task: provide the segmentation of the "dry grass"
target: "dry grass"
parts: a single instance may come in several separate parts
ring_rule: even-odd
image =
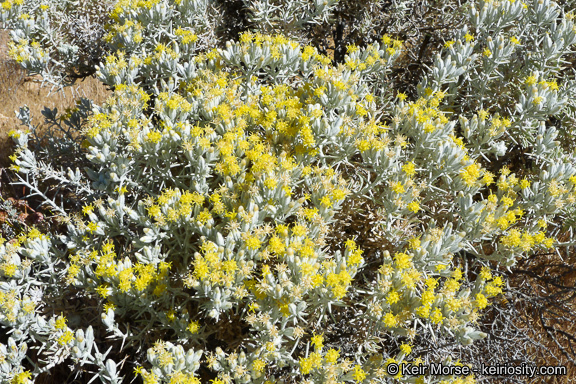
[[[0,167],[7,167],[10,163],[8,156],[12,153],[11,142],[7,135],[9,131],[18,127],[20,122],[15,116],[14,112],[24,105],[29,105],[33,119],[33,124],[40,124],[42,120],[41,110],[45,107],[56,108],[61,111],[73,106],[79,97],[86,97],[93,100],[98,104],[102,103],[109,95],[109,91],[97,80],[93,78],[87,78],[76,86],[67,88],[63,91],[57,92],[50,92],[50,86],[42,86],[38,77],[28,77],[23,69],[14,61],[8,57],[8,46],[9,36],[7,31],[1,30],[0,35]]]

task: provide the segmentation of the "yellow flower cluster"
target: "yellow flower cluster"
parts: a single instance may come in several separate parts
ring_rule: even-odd
[[[109,25],[107,34],[103,38],[106,42],[110,43],[116,38],[120,37],[124,40],[130,37],[136,43],[142,42],[142,36],[143,26],[139,21],[125,20],[123,24],[113,23]]]
[[[15,324],[18,318],[28,316],[35,313],[36,306],[32,300],[28,296],[20,297],[15,291],[11,290],[6,292],[0,292],[0,320],[8,323]]]
[[[552,238],[546,237],[544,232],[540,231],[531,234],[529,231],[521,231],[517,229],[511,229],[507,234],[500,239],[501,244],[509,248],[517,248],[524,252],[528,252],[535,247],[539,245],[545,248],[551,248],[554,244],[555,240]]]
[[[44,60],[47,56],[47,51],[36,41],[32,41],[21,39],[17,44],[12,41],[9,42],[9,49],[8,53],[10,57],[14,59],[16,62],[21,63],[32,60]],[[8,1],[1,4],[9,3]]]
[[[146,9],[151,9],[154,5],[158,4],[162,0],[121,0],[116,3],[114,8],[110,16],[118,23],[124,15],[130,13],[130,11],[136,11],[141,8]]]
[[[67,281],[70,285],[81,278],[81,272],[88,273],[96,278],[92,284],[92,289],[102,298],[110,300],[108,304],[109,308],[114,308],[119,302],[115,299],[121,295],[125,295],[141,297],[151,293],[156,297],[163,295],[169,287],[167,278],[170,267],[170,263],[161,262],[157,265],[137,263],[133,265],[127,264],[117,258],[114,243],[108,242],[101,247],[100,252],[93,250],[89,252],[70,255],[70,265],[67,272]]]
[[[14,6],[22,5],[24,2],[24,0],[6,0],[1,3],[0,2],[0,7],[4,10],[9,10]]]

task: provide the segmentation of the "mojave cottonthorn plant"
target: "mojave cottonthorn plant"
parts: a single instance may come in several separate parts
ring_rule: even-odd
[[[297,39],[312,24],[330,23],[339,1],[246,2],[256,32],[245,32],[224,44],[218,44],[215,29],[220,2],[204,0],[122,0],[110,5],[110,20],[102,37],[108,52],[93,72],[113,93],[102,106],[84,100],[60,119],[50,110],[44,116],[67,133],[38,142],[28,109],[22,108],[19,115],[27,129],[10,132],[16,144],[12,167],[20,181],[58,219],[53,231],[28,230],[0,244],[0,323],[7,336],[0,345],[0,381],[25,384],[63,365],[85,370],[84,376],[106,383],[139,382],[150,383],[321,383],[366,382],[473,383],[474,376],[412,376],[389,373],[389,364],[441,362],[446,365],[462,364],[455,358],[423,350],[423,339],[442,339],[465,347],[486,336],[477,325],[485,309],[506,285],[499,271],[532,254],[563,245],[556,237],[573,223],[576,197],[576,159],[572,146],[576,83],[567,68],[576,36],[572,13],[550,0],[469,2],[457,9],[464,21],[434,54],[430,65],[410,92],[401,88],[394,75],[410,48],[395,36],[385,35],[369,44],[349,45],[341,63]],[[2,1],[0,17],[12,30],[11,56],[29,70],[57,83],[79,62],[78,45],[51,38],[50,12],[60,10],[58,1]],[[376,219],[344,228],[341,223],[357,209],[368,209]],[[513,149],[520,151],[523,164],[503,161]],[[363,245],[366,233],[377,240]]]

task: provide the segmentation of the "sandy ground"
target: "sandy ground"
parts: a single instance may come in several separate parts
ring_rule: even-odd
[[[41,111],[44,107],[55,108],[62,112],[75,105],[75,100],[81,97],[87,97],[100,104],[109,94],[105,87],[97,80],[93,78],[88,78],[73,87],[69,87],[62,91],[50,92],[50,85],[42,87],[41,80],[38,76],[34,77],[27,76],[25,70],[21,69],[17,63],[8,56],[9,33],[5,30],[0,30],[0,167],[7,167],[10,163],[8,157],[12,152],[12,144],[7,134],[10,130],[19,128],[20,122],[16,117],[15,113],[21,106],[28,105],[33,117],[33,124],[42,124],[42,118]]]

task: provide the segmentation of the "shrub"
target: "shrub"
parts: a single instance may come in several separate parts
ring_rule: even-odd
[[[13,167],[19,182],[40,199],[60,223],[45,234],[32,226],[1,246],[0,322],[10,335],[0,347],[2,380],[23,384],[63,363],[92,370],[86,375],[111,384],[138,378],[145,383],[352,382],[474,382],[474,377],[414,377],[387,374],[391,362],[460,364],[453,357],[425,347],[427,340],[443,340],[466,347],[486,336],[477,324],[483,313],[507,283],[499,271],[543,250],[572,244],[557,237],[571,225],[576,197],[576,167],[569,122],[574,113],[574,79],[565,67],[576,39],[573,16],[549,0],[467,3],[453,12],[464,21],[433,54],[429,67],[414,84],[407,85],[404,66],[414,48],[392,34],[371,42],[351,41],[341,63],[321,51],[323,47],[303,44],[315,23],[320,31],[348,2],[251,3],[249,22],[260,27],[218,47],[215,16],[223,9],[203,0],[152,1],[114,3],[104,39],[108,52],[93,73],[115,92],[101,107],[83,99],[76,109],[58,119],[54,110],[45,112],[55,131],[47,140],[38,141],[26,107],[18,115],[29,130],[10,133],[16,144]],[[50,63],[57,61],[50,40],[39,40],[44,9],[6,0],[2,17],[14,26],[12,53],[25,67],[50,76]]]

